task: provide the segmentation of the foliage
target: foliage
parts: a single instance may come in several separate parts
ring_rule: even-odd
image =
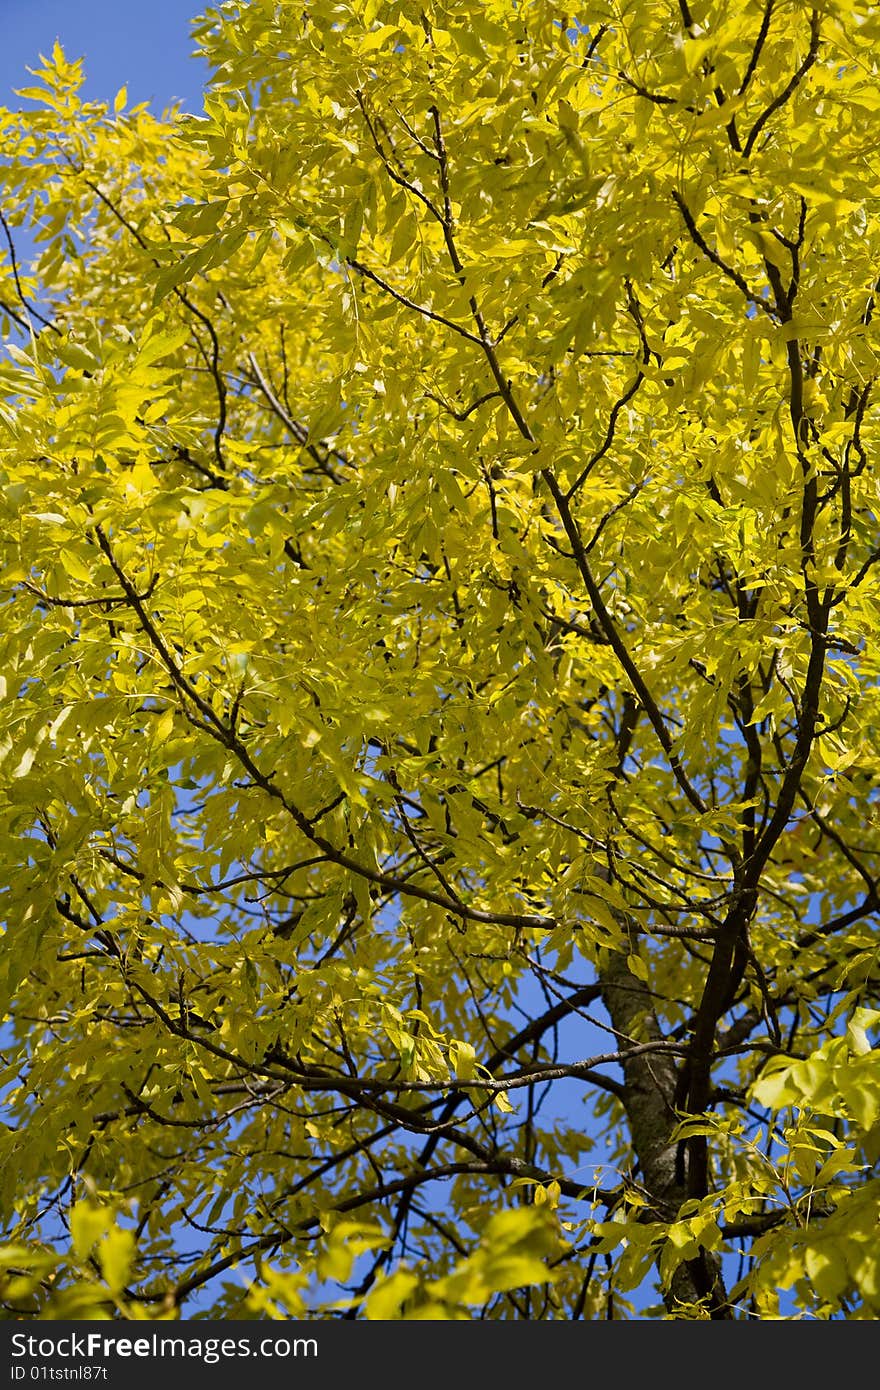
[[[70,1206],[67,1216],[71,1249],[61,1252],[42,1242],[31,1241],[18,1245],[6,1243],[0,1251],[0,1292],[7,1315],[50,1319],[88,1320],[172,1318],[177,1314],[173,1300],[166,1300],[164,1307],[138,1304],[127,1300],[123,1293],[136,1254],[136,1242],[132,1231],[119,1225],[112,1210],[86,1198]]]
[[[847,1],[599,0],[568,18],[539,0],[230,0],[194,24],[212,73],[201,116],[85,102],[80,68],[57,49],[0,119],[5,255],[0,279],[2,540],[0,840],[3,1042],[0,1200],[10,1246],[64,1252],[83,1200],[118,1213],[127,1249],[118,1307],[216,1316],[873,1318],[880,1310],[878,1013],[878,472],[876,466],[879,10]]]

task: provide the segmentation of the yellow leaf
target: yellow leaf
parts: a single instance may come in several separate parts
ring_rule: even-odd
[[[76,553],[68,548],[62,548],[59,554],[61,565],[70,577],[80,582],[89,582],[92,577],[90,569],[84,563]]]
[[[70,1214],[69,1222],[73,1251],[81,1261],[87,1258],[96,1242],[109,1228],[112,1222],[112,1214],[107,1209],[95,1206],[88,1199],[76,1203]]]
[[[174,710],[169,706],[161,715],[153,728],[153,740],[156,745],[160,746],[165,742],[172,732],[174,725]]]
[[[364,1306],[365,1317],[369,1320],[389,1320],[397,1317],[405,1300],[419,1284],[418,1276],[408,1270],[400,1269],[378,1282],[369,1295]]]
[[[631,953],[627,958],[627,964],[630,972],[642,981],[647,982],[649,978],[649,973],[647,963],[639,956]]]
[[[122,1291],[130,1272],[135,1253],[135,1238],[133,1232],[113,1227],[98,1245],[97,1254],[103,1276],[111,1291],[117,1293]]]

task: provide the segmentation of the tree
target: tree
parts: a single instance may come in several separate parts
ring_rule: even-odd
[[[2,637],[3,1126],[1,1141],[6,1316],[348,1316],[382,1318],[874,1318],[880,1309],[878,967],[877,405],[880,171],[875,133],[880,12],[849,0],[599,2],[568,16],[536,0],[230,0],[194,24],[212,72],[201,117],[84,102],[80,67],[57,49],[22,94],[27,112],[3,112]]]

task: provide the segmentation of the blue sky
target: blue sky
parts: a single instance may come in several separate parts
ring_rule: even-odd
[[[0,105],[18,107],[13,89],[31,84],[27,69],[38,65],[40,53],[49,54],[57,38],[70,59],[85,58],[87,97],[111,101],[120,87],[127,84],[130,104],[148,101],[158,111],[175,102],[192,111],[200,112],[204,65],[188,56],[194,51],[189,31],[189,22],[202,8],[201,0],[0,0]]]

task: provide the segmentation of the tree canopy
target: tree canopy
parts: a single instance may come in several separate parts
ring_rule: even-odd
[[[193,23],[212,73],[200,116],[85,101],[81,66],[57,48],[0,118],[2,577],[0,767],[2,1299],[6,1317],[875,1318],[880,1312],[880,1079],[877,916],[880,906],[877,444],[880,10],[851,0],[600,0],[570,14],[533,0],[229,0]]]

